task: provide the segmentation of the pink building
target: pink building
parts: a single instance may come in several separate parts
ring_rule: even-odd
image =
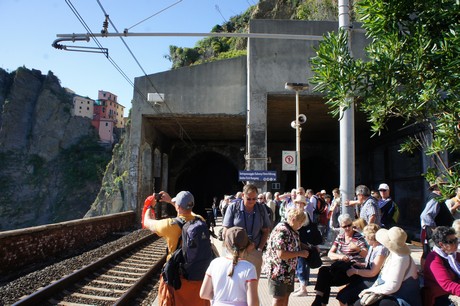
[[[98,130],[101,141],[107,143],[113,143],[114,139],[113,135],[113,131],[114,127],[124,128],[124,122],[123,117],[124,107],[117,103],[117,96],[109,92],[100,90],[98,94],[98,100],[95,101],[94,108],[94,114],[92,122],[92,125]]]

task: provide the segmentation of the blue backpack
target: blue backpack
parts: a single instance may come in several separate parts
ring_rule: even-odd
[[[176,250],[165,265],[162,272],[165,282],[172,286],[177,290],[181,287],[180,275],[189,280],[203,280],[207,269],[210,263],[216,256],[211,245],[210,232],[205,221],[204,221],[196,215],[195,219],[186,222],[183,218],[178,217],[174,218],[173,224],[177,224],[182,228],[182,233]]]
[[[203,280],[206,271],[210,263],[215,257],[211,244],[209,229],[205,221],[196,216],[195,219],[185,222],[185,220],[180,218],[175,219],[182,229],[181,246],[184,262],[182,265],[183,276],[189,280]]]

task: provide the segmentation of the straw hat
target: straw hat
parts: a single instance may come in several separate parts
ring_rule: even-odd
[[[376,240],[379,242],[392,252],[401,255],[409,255],[411,252],[409,248],[406,244],[407,235],[405,231],[398,227],[393,227],[388,230],[386,229],[381,229],[377,231],[376,236]]]
[[[305,196],[298,194],[295,199],[294,202],[295,203],[304,203],[302,204],[307,205],[307,201]]]
[[[439,187],[439,185],[447,184],[448,183],[441,178],[442,177],[437,177],[434,182],[429,182],[429,190],[432,190],[438,187]]]

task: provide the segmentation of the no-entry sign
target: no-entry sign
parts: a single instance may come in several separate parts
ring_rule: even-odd
[[[296,169],[296,151],[282,151],[282,170],[285,171],[295,171]]]

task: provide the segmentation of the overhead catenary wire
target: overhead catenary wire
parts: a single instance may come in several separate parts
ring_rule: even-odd
[[[67,4],[76,17],[83,26],[87,32],[84,37],[88,37],[87,41],[89,41],[89,37],[92,37],[98,47],[93,49],[99,49],[101,53],[105,54],[107,59],[122,76],[134,89],[146,102],[147,98],[143,92],[136,86],[126,74],[120,66],[109,56],[106,47],[105,49],[96,37],[104,37],[108,33],[106,21],[110,21],[111,25],[115,28],[108,15],[104,9],[105,19],[103,26],[103,30],[101,34],[96,34],[92,32],[92,31],[78,11],[72,3],[71,0],[66,0]],[[82,51],[77,48],[73,47],[59,45],[58,42],[65,40],[73,41],[78,40],[87,40],[85,39],[81,39],[81,35],[74,35],[71,38],[57,39],[53,44],[54,47],[60,49],[70,51]],[[177,118],[174,118],[180,127],[180,131],[178,133],[178,137],[186,144],[187,144],[184,140],[182,135],[185,133],[189,139],[193,146],[195,144],[183,127],[177,120]],[[136,61],[143,71],[146,76],[145,72],[125,42],[126,46]],[[101,5],[98,0],[98,2],[102,9],[103,9]],[[169,112],[171,111],[168,105]],[[154,109],[157,113],[159,112]],[[148,78],[150,82],[152,81]]]
[[[87,35],[91,36],[100,50],[101,50],[101,53],[104,53],[109,61],[122,76],[133,86],[134,86],[134,84],[130,79],[124,72],[109,55],[108,52],[105,52],[106,48],[105,49],[91,30],[90,28],[79,13],[70,0],[66,0],[66,2],[69,7],[80,22],[86,30],[88,34]],[[76,37],[72,37],[72,39],[78,39],[78,37],[74,36]]]
[[[195,146],[194,142],[182,125],[174,114],[168,104],[164,100],[160,95],[161,99],[168,110],[179,127],[180,128],[179,133],[179,137],[182,141],[184,133],[188,139],[189,139],[193,146]],[[139,67],[146,77],[148,81],[156,93],[160,94],[159,93],[158,89],[156,87],[148,76],[146,72],[128,45],[125,41],[121,35],[120,38],[123,43]],[[119,32],[115,25],[112,21],[102,5],[99,0],[97,0],[97,2],[109,22],[116,32],[119,33]],[[182,0],[178,1],[181,2]],[[133,86],[135,86],[134,83]],[[144,99],[147,100],[147,98]]]
[[[128,30],[129,30],[136,26],[153,17],[157,15],[174,6],[183,1],[184,0],[178,0],[178,1],[161,10],[150,16],[144,19],[128,28],[125,29]]]

